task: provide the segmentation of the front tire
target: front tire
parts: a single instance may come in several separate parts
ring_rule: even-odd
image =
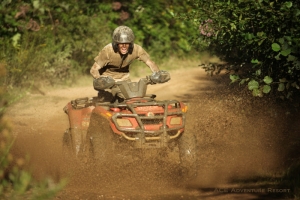
[[[72,140],[70,132],[70,129],[68,129],[64,132],[63,139],[63,148],[62,146],[63,153],[66,157],[72,155],[73,155],[73,149]]]
[[[78,158],[82,155],[83,151],[83,146],[85,142],[86,134],[86,130],[77,129],[73,128],[70,128],[65,131],[63,138],[63,150],[64,154],[72,155]]]
[[[197,154],[197,144],[195,135],[191,133],[183,132],[178,142],[179,154],[182,171],[183,178],[187,181],[196,178],[197,174],[197,165],[198,161]]]
[[[90,125],[88,129],[86,143],[87,141],[87,148],[89,155],[89,157],[94,159],[97,163],[104,163],[106,162],[113,156],[115,147],[113,138],[114,134],[109,124],[109,121],[105,118],[94,113],[93,113],[91,117]]]

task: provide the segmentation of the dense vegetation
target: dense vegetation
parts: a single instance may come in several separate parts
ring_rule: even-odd
[[[5,64],[8,74],[5,85],[17,86],[38,79],[50,82],[50,84],[54,84],[59,79],[69,81],[77,74],[82,74],[87,72],[93,63],[93,59],[104,46],[111,41],[111,34],[114,28],[122,24],[130,26],[134,30],[136,37],[136,42],[144,46],[152,56],[158,59],[167,58],[171,55],[182,56],[191,51],[191,47],[188,35],[192,33],[196,35],[197,33],[190,22],[184,22],[178,19],[174,18],[175,13],[186,7],[185,3],[176,3],[172,5],[167,1],[150,1],[146,3],[141,0],[126,4],[121,4],[120,2],[108,3],[101,1],[76,1],[70,0],[58,1],[46,0],[20,1],[13,3],[8,0],[4,0],[0,5],[0,20],[5,23],[1,24],[0,34],[1,36],[0,45],[4,47],[0,53],[0,62]]]
[[[295,93],[299,94],[300,84],[300,56],[299,52],[300,42],[300,10],[298,1],[256,0],[232,0],[207,1],[195,0],[189,0],[192,11],[178,15],[183,19],[194,22],[195,26],[199,26],[199,35],[198,42],[206,44],[209,49],[222,57],[231,64],[230,69],[236,71],[230,75],[232,82],[238,82],[241,84],[248,83],[248,87],[252,92],[254,96],[262,96],[272,91],[279,91],[283,97],[290,98]]]
[[[299,57],[299,22],[300,10],[298,1],[250,0],[237,0],[201,1],[197,0],[183,1],[166,1],[160,0],[144,2],[140,0],[122,2],[98,1],[78,1],[66,0],[62,1],[38,0],[30,0],[13,2],[9,0],[4,0],[0,5],[0,19],[2,23],[0,29],[2,51],[0,53],[0,62],[5,64],[8,74],[5,85],[17,86],[37,80],[43,80],[53,84],[60,80],[71,82],[76,75],[87,73],[95,57],[100,49],[111,40],[111,31],[119,25],[128,25],[134,30],[136,37],[136,42],[144,46],[152,56],[159,60],[172,56],[185,57],[207,50],[219,56],[229,63],[225,66],[235,72],[230,75],[231,82],[247,83],[254,96],[262,96],[271,92],[278,93],[284,97],[289,98],[300,90],[299,77],[300,64]]]

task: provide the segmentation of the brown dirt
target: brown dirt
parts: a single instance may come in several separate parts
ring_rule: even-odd
[[[172,163],[160,159],[148,160],[143,163],[135,163],[99,168],[71,158],[67,159],[62,157],[62,138],[64,130],[68,128],[68,119],[62,108],[72,99],[80,97],[94,97],[96,93],[91,86],[47,90],[44,95],[40,93],[33,93],[29,94],[19,102],[10,107],[7,113],[14,126],[13,133],[17,138],[13,149],[16,156],[29,155],[30,159],[27,166],[38,180],[49,176],[56,181],[67,177],[69,184],[54,199],[150,199],[158,200],[189,199],[271,199],[288,195],[287,193],[271,192],[266,190],[279,186],[271,184],[277,183],[276,176],[295,158],[296,148],[300,146],[298,136],[300,120],[297,113],[282,103],[274,102],[269,99],[259,99],[251,97],[246,90],[229,84],[228,77],[223,75],[210,77],[200,68],[192,68],[185,70],[171,71],[171,81],[165,84],[149,86],[148,93],[155,93],[160,100],[169,99],[176,99],[190,102],[186,130],[196,132],[199,149],[199,174],[196,180],[188,185],[183,186],[178,179],[178,172]],[[251,191],[237,191],[240,189],[251,189]]]

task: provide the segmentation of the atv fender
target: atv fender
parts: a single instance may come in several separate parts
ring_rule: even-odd
[[[67,115],[68,115],[70,127],[72,130],[73,128],[87,130],[88,126],[89,126],[90,118],[92,112],[94,108],[94,106],[85,107],[85,108],[76,109],[70,104],[72,103],[68,103],[65,107],[64,110]]]
[[[68,103],[64,108],[65,113],[68,115],[69,121],[69,128],[68,132],[71,139],[71,145],[74,152],[77,157],[79,154],[83,149],[83,145],[84,145],[88,127],[89,127],[91,114],[94,108],[93,106],[77,109],[73,107],[71,103]]]
[[[105,118],[106,118],[109,122],[112,116],[112,113],[108,111],[108,109],[102,106],[98,106],[93,109],[93,113],[95,113],[97,115],[101,116]]]

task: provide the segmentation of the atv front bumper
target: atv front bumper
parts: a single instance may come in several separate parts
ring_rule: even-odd
[[[132,111],[132,113],[115,113],[111,118],[113,126],[116,128],[118,134],[127,140],[135,142],[135,148],[157,148],[166,147],[170,141],[179,137],[180,137],[184,130],[185,124],[185,113],[180,106],[179,101],[173,100],[175,101],[167,101],[159,102],[135,103],[127,106],[128,109]],[[148,106],[158,106],[164,108],[161,114],[155,115],[142,115],[136,111],[137,106],[138,107],[144,108]],[[170,104],[175,105],[176,109],[174,106],[170,109]],[[135,127],[129,127],[133,124],[135,124]],[[124,119],[124,123],[119,123]],[[128,123],[126,128],[126,119]]]

